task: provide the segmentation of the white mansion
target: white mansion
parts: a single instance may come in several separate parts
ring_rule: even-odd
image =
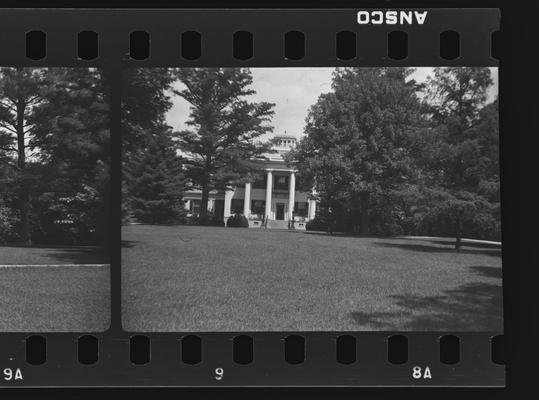
[[[243,214],[249,219],[249,227],[260,227],[264,225],[269,228],[286,228],[305,229],[306,222],[315,217],[316,201],[308,199],[308,193],[296,190],[295,171],[287,166],[283,158],[283,154],[289,151],[296,143],[296,138],[289,135],[275,136],[276,143],[274,147],[275,153],[266,154],[264,166],[256,180],[239,187],[235,187],[223,192],[213,191],[209,194],[208,211],[213,215],[226,221],[233,214]],[[200,213],[201,201],[201,190],[192,190],[184,193],[185,206],[190,215],[196,215]]]

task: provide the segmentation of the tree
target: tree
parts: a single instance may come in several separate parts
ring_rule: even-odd
[[[9,242],[17,238],[18,219],[15,211],[12,206],[13,200],[13,194],[6,190],[12,180],[11,176],[15,171],[6,165],[0,162],[0,188],[3,190],[0,190],[0,243]]]
[[[43,88],[44,70],[32,68],[15,68],[5,67],[0,69],[0,161],[17,172],[13,181],[16,185],[18,194],[16,204],[18,210],[19,228],[18,238],[21,243],[31,245],[30,226],[29,219],[31,195],[32,177],[29,173],[27,159],[35,148],[32,131],[36,128],[32,120],[35,108],[43,102]]]
[[[191,129],[180,132],[179,139],[180,148],[186,155],[185,163],[187,167],[186,173],[195,186],[202,191],[200,219],[204,220],[207,216],[207,207],[210,190],[226,190],[227,186],[245,179],[245,175],[261,166],[256,160],[270,150],[270,144],[256,140],[273,129],[268,123],[273,114],[273,104],[265,102],[250,102],[247,97],[254,94],[254,90],[249,87],[252,83],[252,77],[248,68],[181,68],[176,71],[176,76],[185,88],[181,90],[175,90],[175,93],[185,99],[191,106],[190,117],[187,124]]]
[[[133,68],[124,70],[122,74],[122,108],[121,112],[122,120],[122,215],[124,220],[134,213],[130,206],[134,204],[140,193],[130,193],[130,188],[140,190],[140,182],[132,182],[131,179],[137,179],[133,171],[129,174],[125,172],[131,169],[144,157],[143,150],[150,145],[154,146],[160,143],[170,147],[170,143],[167,139],[160,141],[153,136],[158,133],[168,134],[168,128],[165,121],[166,112],[173,106],[168,94],[174,79],[170,69],[164,68]],[[161,201],[161,196],[156,193],[155,201]],[[167,151],[168,147],[159,151]]]
[[[125,175],[127,185],[129,208],[133,216],[138,220],[146,223],[157,224],[178,222],[185,214],[182,197],[186,184],[183,173],[180,159],[176,153],[176,149],[171,130],[166,127],[162,130],[146,135],[144,139],[144,145],[140,143],[137,151],[131,155],[130,161],[125,165]]]
[[[39,150],[36,160],[40,163],[40,196],[36,198],[32,208],[39,211],[37,218],[45,225],[53,219],[70,221],[70,227],[65,228],[74,235],[73,242],[78,242],[107,244],[110,220],[110,153],[109,90],[108,82],[104,77],[104,71],[94,68],[52,68],[47,70],[43,95],[46,101],[36,108],[34,114],[34,141]],[[63,234],[59,228],[58,235]]]
[[[371,230],[370,213],[381,198],[380,194],[394,189],[408,182],[416,172],[412,156],[416,144],[411,133],[427,128],[421,113],[421,106],[417,96],[418,86],[415,81],[407,78],[413,70],[406,68],[344,68],[335,70],[332,82],[332,91],[320,96],[316,104],[312,106],[306,121],[305,135],[288,159],[299,171],[300,179],[314,189],[326,218],[335,222],[337,217],[349,219],[356,214],[355,226],[359,225],[359,233],[367,235]]]
[[[62,220],[67,221],[76,229],[74,241],[88,241],[90,237],[104,239],[107,231],[109,187],[109,150],[108,92],[99,70],[92,68],[2,68],[0,75],[0,141],[2,145],[0,160],[11,170],[4,186],[9,195],[11,205],[18,210],[19,241],[30,245],[33,237],[58,243],[62,242],[62,231],[55,222]]]
[[[492,81],[489,68],[463,67],[446,67],[434,69],[434,76],[427,82],[428,92],[427,101],[430,108],[432,121],[435,127],[434,134],[438,140],[437,146],[427,149],[431,154],[430,161],[430,198],[431,208],[428,214],[430,219],[444,220],[449,226],[455,237],[455,249],[460,250],[463,235],[467,226],[476,224],[494,211],[488,197],[497,199],[498,165],[498,135],[497,122],[494,118],[492,109],[482,113],[487,97],[487,90]]]
[[[123,70],[122,77],[122,161],[128,162],[131,151],[136,151],[143,142],[148,131],[161,129],[165,125],[165,114],[173,106],[169,94],[174,77],[170,69],[166,68],[131,68]]]

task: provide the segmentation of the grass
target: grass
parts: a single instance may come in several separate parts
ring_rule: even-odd
[[[108,255],[103,249],[93,246],[30,246],[0,245],[0,265],[43,264],[109,264],[110,260]]]
[[[184,226],[137,226],[123,227],[122,273],[123,327],[130,331],[196,331],[393,330],[502,331],[501,257],[499,248],[466,246],[458,253],[454,252],[452,239],[424,240],[365,238],[311,233],[255,229]]]
[[[110,268],[106,266],[44,266],[48,264],[109,264],[109,258],[97,249],[90,247],[24,247],[0,245],[0,265],[10,265],[10,267],[0,267],[0,332],[76,332],[96,332],[106,330],[110,324]],[[41,265],[36,267],[21,266],[31,264]]]

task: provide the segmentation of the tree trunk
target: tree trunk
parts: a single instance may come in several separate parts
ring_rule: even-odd
[[[202,184],[202,192],[201,205],[200,216],[199,220],[203,221],[204,224],[207,218],[208,212],[209,193],[210,191],[209,185],[211,184],[212,155],[211,153],[210,153],[206,153],[205,164],[205,173],[204,178]],[[226,209],[223,213],[226,214]],[[226,188],[225,190],[225,197],[226,195]]]
[[[369,208],[369,197],[370,197],[368,192],[361,192],[360,195],[360,235],[368,235],[370,230],[369,229],[369,214],[368,216]]]
[[[17,103],[17,122],[16,126],[17,138],[17,165],[19,170],[20,182],[21,187],[19,191],[19,214],[20,219],[19,230],[19,240],[22,244],[31,245],[30,229],[29,224],[30,196],[26,174],[25,134],[24,127],[24,116],[26,104],[22,98]]]
[[[457,228],[455,245],[455,249],[458,253],[460,251],[462,243],[462,219],[459,215],[457,218]]]
[[[209,191],[210,192],[209,188],[206,186],[202,188],[201,208],[200,211],[200,220],[204,221],[207,217],[208,213]]]

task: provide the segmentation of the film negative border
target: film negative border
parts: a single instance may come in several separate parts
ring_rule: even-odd
[[[492,339],[501,342],[500,332],[465,333],[459,332],[344,332],[128,333],[121,330],[121,308],[120,235],[118,226],[118,246],[112,261],[112,326],[106,333],[0,333],[1,386],[337,386],[503,386],[505,372],[502,357],[492,353]],[[494,9],[429,9],[428,21],[423,25],[357,25],[357,9],[326,10],[0,10],[0,66],[98,66],[110,69],[119,82],[122,68],[161,66],[271,66],[277,67],[314,66],[498,66],[498,60],[493,57],[493,41],[499,29],[499,11]],[[440,338],[451,334],[459,338],[460,360],[452,365],[440,361]],[[253,361],[244,365],[234,361],[233,346],[234,338],[242,335],[252,337]],[[202,356],[199,363],[182,362],[181,340],[190,334],[200,338]],[[112,122],[113,158],[120,155],[119,85],[113,87]],[[296,364],[285,359],[285,339],[291,335],[304,337],[304,361]],[[356,343],[355,361],[345,364],[337,362],[337,338],[343,335],[352,336]],[[397,334],[407,339],[407,359],[400,364],[388,361],[388,340]],[[406,32],[408,52],[405,58],[388,56],[388,38],[393,31]],[[97,345],[98,362],[86,364],[79,362],[78,339],[89,334],[98,340],[88,339],[89,347]],[[34,335],[44,338],[36,341],[37,349],[45,343],[46,361],[39,365],[30,365],[27,360],[27,339]],[[302,32],[305,46],[303,57],[288,56],[285,48],[286,32]],[[440,52],[440,36],[445,32],[458,32],[458,56],[442,58]],[[353,32],[355,40],[353,57],[339,57],[336,37],[343,32]],[[249,32],[252,36],[252,56],[235,53],[233,45],[236,32]],[[131,359],[132,338],[140,335],[147,338],[150,348],[149,359]],[[200,54],[182,54],[182,34],[186,32],[198,32],[200,41]],[[28,53],[27,42],[35,40],[46,52]],[[86,40],[92,50],[89,56],[81,56],[78,44]],[[119,183],[118,160],[113,162],[113,182]],[[6,368],[13,379],[5,380]],[[130,40],[142,42],[132,47]],[[16,379],[18,369],[24,379]],[[431,377],[425,377],[427,366]]]
[[[442,65],[497,66],[499,61],[492,56],[492,38],[499,29],[499,9],[425,9],[429,14],[421,25],[414,19],[411,24],[401,25],[357,24],[357,10],[212,10],[164,10],[1,10],[2,29],[0,45],[3,65],[89,66],[113,62],[134,66],[255,66],[259,67],[298,66],[438,66]],[[355,33],[356,55],[347,60],[337,57],[336,37],[341,32]],[[450,31],[458,33],[459,55],[453,59],[440,57],[440,34]],[[253,52],[252,57],[234,58],[233,40],[238,31],[252,34]],[[79,57],[77,49],[78,37],[82,33],[82,41],[90,42],[97,37],[97,58],[84,59]],[[182,56],[182,38],[187,32],[194,41],[201,40],[200,56],[196,53]],[[292,42],[304,39],[304,53],[287,58],[285,45],[287,32]],[[400,52],[393,59],[388,56],[388,37],[398,42],[406,42],[408,50],[404,58]],[[26,46],[28,37],[46,46],[45,52],[37,51],[33,60],[27,57]],[[130,48],[130,39],[139,42],[136,49]]]
[[[499,354],[492,352],[492,344],[504,337],[484,333],[468,333],[368,332],[238,333],[193,333],[175,334],[167,333],[139,334],[121,337],[109,334],[90,334],[98,340],[89,339],[87,333],[73,334],[10,334],[0,340],[3,376],[2,386],[119,386],[186,386],[190,387],[207,386],[451,386],[491,387],[504,385],[505,367]],[[459,338],[459,361],[444,360],[440,349],[440,339],[450,335]],[[252,354],[235,352],[235,340],[239,337],[252,339]],[[343,359],[338,359],[338,337],[352,338],[347,345],[349,351]],[[85,350],[78,345],[81,337],[87,342]],[[186,348],[182,346],[182,341],[190,341]],[[27,338],[35,339],[32,344],[28,344]]]

